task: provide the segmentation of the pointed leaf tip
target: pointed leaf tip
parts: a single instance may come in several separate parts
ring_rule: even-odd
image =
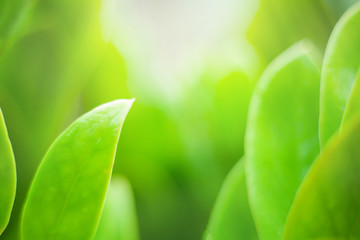
[[[94,235],[99,221],[111,175],[118,141],[122,125],[128,112],[132,106],[133,100],[115,100],[115,101],[101,105],[79,118],[67,129],[63,132],[50,148],[39,167],[32,184],[25,205],[22,220],[22,239],[70,239],[91,239]]]

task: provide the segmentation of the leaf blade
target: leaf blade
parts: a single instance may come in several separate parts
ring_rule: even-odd
[[[360,119],[356,118],[346,125],[340,134],[334,136],[325,147],[319,157],[317,158],[300,188],[289,215],[283,238],[284,240],[313,239],[359,239],[360,235],[359,229],[360,199],[360,192],[358,187],[360,183],[358,176],[360,169],[359,158],[360,160],[360,153],[358,145],[360,141]]]
[[[253,240],[258,239],[253,219],[250,211],[245,180],[245,175],[244,160],[240,160],[233,168],[226,178],[221,189],[211,214],[207,229],[204,235],[204,239],[209,240],[220,240],[225,239],[229,240],[244,239]]]
[[[117,100],[98,107],[76,120],[68,129],[63,132],[50,148],[43,160],[32,183],[25,205],[22,220],[22,239],[89,239],[95,234],[95,230],[98,223],[111,173],[117,144],[123,122],[132,104],[132,100]]]
[[[95,236],[94,240],[101,240],[105,239],[110,240],[139,240],[138,226],[137,221],[134,199],[131,187],[129,182],[123,177],[117,177],[112,179],[106,199],[100,222]]]
[[[318,140],[318,108],[317,104],[320,80],[320,72],[310,56],[311,47],[304,47],[302,42],[288,50],[270,65],[259,81],[251,101],[245,144],[246,158],[246,174],[250,203],[260,239],[280,239],[291,204],[298,188],[307,170],[319,151]]]
[[[5,229],[9,221],[12,209],[14,202],[16,191],[16,172],[15,161],[13,152],[12,147],[8,135],[2,111],[0,110],[0,236]]]
[[[346,12],[336,25],[330,37],[329,43],[326,48],[322,72],[320,102],[320,117],[319,134],[321,147],[323,147],[335,132],[339,129],[343,116],[347,102],[351,93],[352,88],[356,78],[359,67],[360,59],[360,55],[354,53],[354,49],[358,49],[360,46],[360,35],[358,31],[358,27],[360,23],[360,4],[355,4],[351,9]]]

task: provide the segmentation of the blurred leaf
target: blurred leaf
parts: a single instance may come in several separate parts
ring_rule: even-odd
[[[63,83],[61,77],[64,65],[67,59],[62,53],[61,49],[66,48],[66,41],[63,41],[62,34],[54,29],[44,29],[25,36],[15,43],[0,59],[0,102],[4,112],[8,120],[8,128],[11,133],[12,143],[14,147],[17,161],[18,185],[14,208],[9,225],[2,237],[9,240],[20,239],[14,235],[19,235],[19,220],[21,208],[27,191],[32,178],[39,163],[47,148],[56,137],[75,116],[78,107],[74,100],[74,92],[79,93],[70,85],[68,85],[69,89],[65,94],[59,92]],[[62,96],[62,105],[57,103]]]
[[[11,42],[16,34],[18,34],[19,29],[23,26],[27,16],[33,4],[34,0],[1,0],[0,3],[0,57],[5,49]]]
[[[316,159],[307,176],[301,186],[288,217],[283,237],[284,240],[329,239],[351,239],[355,240],[360,238],[360,224],[359,220],[360,208],[360,181],[359,177],[360,167],[360,151],[359,147],[360,137],[360,122],[358,118],[344,128],[340,135],[335,135],[324,148],[320,156]]]
[[[339,129],[346,105],[358,71],[360,63],[360,55],[353,52],[360,48],[360,32],[358,31],[360,23],[360,4],[357,4],[352,8],[340,19],[332,33],[325,54],[322,73],[321,86],[320,113],[320,126],[319,130],[321,147],[323,147],[333,134]]]
[[[20,212],[30,180],[47,148],[58,134],[73,120],[82,112],[79,99],[83,88],[91,77],[99,61],[103,55],[106,44],[102,37],[99,15],[101,1],[37,0],[32,13],[31,21],[26,24],[27,33],[9,49],[0,59],[0,102],[8,119],[8,127],[12,134],[14,149],[17,149],[18,189],[13,214],[8,227],[2,236],[6,239],[17,239]]]
[[[203,229],[203,225],[208,212],[203,211],[204,206],[194,202],[194,198],[200,196],[199,191],[190,192],[189,188],[194,185],[194,181],[190,181],[188,175],[191,169],[187,168],[187,160],[184,156],[183,145],[179,136],[179,126],[175,123],[173,118],[169,117],[164,110],[153,106],[149,106],[149,102],[144,101],[140,98],[134,103],[134,107],[127,119],[127,126],[123,131],[118,147],[118,153],[115,159],[122,159],[115,162],[113,173],[126,175],[130,180],[137,198],[137,205],[141,235],[146,239],[156,238],[157,240],[178,239],[190,239],[194,236],[201,236]],[[82,104],[86,110],[102,102],[122,97],[132,97],[127,86],[125,64],[122,58],[115,48],[110,44],[99,65],[82,93]],[[134,133],[142,133],[140,138]],[[180,109],[170,109],[175,112]],[[184,114],[181,119],[184,120]],[[181,221],[181,227],[178,226]]]
[[[99,62],[96,68],[93,72],[91,76],[88,80],[82,92],[81,96],[82,100],[82,104],[86,108],[98,105],[99,103],[111,101],[115,99],[124,98],[131,98],[133,95],[130,94],[126,83],[126,68],[125,63],[122,57],[117,50],[113,45],[114,44],[109,43],[106,47],[104,53]]]
[[[99,17],[100,1],[50,1],[38,0],[34,10],[32,21],[28,24],[31,31],[18,42],[2,57],[0,65],[0,88],[7,94],[1,100],[3,106],[7,106],[10,98],[18,104],[20,113],[26,120],[28,135],[35,137],[39,140],[32,147],[32,151],[28,152],[28,165],[37,165],[38,161],[33,159],[40,159],[47,146],[54,138],[73,117],[68,112],[74,113],[77,109],[76,102],[81,90],[91,76],[107,45],[102,38]],[[27,139],[28,145],[34,142]],[[48,122],[44,126],[43,122]],[[33,113],[35,108],[37,112]]]
[[[261,0],[259,8],[254,20],[249,28],[248,35],[249,40],[264,59],[265,63],[273,59],[282,52],[293,44],[305,38],[312,39],[318,48],[323,49],[326,44],[329,35],[335,21],[328,15],[327,11],[324,11],[322,0],[303,0],[299,1],[277,0]]]
[[[111,181],[106,198],[104,208],[102,212],[100,221],[94,240],[138,240],[139,238],[136,213],[135,209],[135,205],[131,188],[129,183],[125,178],[115,177]]]
[[[327,7],[330,11],[334,17],[336,19],[342,16],[345,11],[358,1],[359,0],[340,0],[342,1],[336,0],[322,0],[322,1]]]
[[[254,223],[250,210],[247,194],[245,179],[244,164],[243,160],[240,160],[231,171],[225,180],[213,209],[207,229],[204,236],[204,239],[209,240],[233,240],[240,239],[253,240],[257,239],[256,229]]]
[[[250,99],[255,83],[255,81],[248,78],[245,74],[238,72],[235,72],[220,80],[215,87],[216,89],[214,103],[214,111],[212,116],[210,130],[213,135],[209,136],[213,139],[213,146],[218,163],[218,167],[222,170],[222,174],[229,172],[229,170],[244,153],[244,139],[248,108]]]
[[[34,179],[25,204],[22,222],[22,239],[89,239],[94,235],[99,219],[112,170],[116,148],[122,124],[132,104],[130,100],[118,100],[99,107],[84,115],[77,120],[66,130],[60,136],[53,144],[43,160]]]
[[[286,220],[287,215],[298,188],[309,167],[319,151],[318,140],[318,108],[320,73],[317,66],[311,57],[312,51],[303,41],[285,52],[270,65],[261,77],[251,100],[245,144],[247,171],[247,180],[249,192],[249,198],[258,232],[261,239],[280,239]]]
[[[0,108],[0,236],[7,225],[9,221],[15,197],[16,189],[16,172],[15,161],[11,144],[8,135],[3,115]]]

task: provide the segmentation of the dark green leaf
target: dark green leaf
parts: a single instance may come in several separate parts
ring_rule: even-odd
[[[332,14],[335,18],[333,19],[336,19],[342,15],[345,11],[358,1],[359,0],[344,0],[338,1],[340,0],[322,0],[322,1],[326,7],[330,10]]]

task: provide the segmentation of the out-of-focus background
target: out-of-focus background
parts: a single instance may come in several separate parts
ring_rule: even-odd
[[[200,239],[206,227],[210,212],[225,176],[243,154],[243,141],[248,102],[255,84],[264,67],[280,53],[297,41],[306,38],[312,41],[322,54],[335,23],[343,13],[356,0],[304,0],[300,1],[278,0],[139,0],[0,0],[0,105],[4,113],[16,159],[18,180],[16,200],[10,224],[1,239],[19,239],[19,218],[23,202],[32,178],[47,149],[55,138],[77,117],[100,104],[120,98],[137,98],[123,128],[118,148],[114,170],[114,175],[123,175],[129,180],[134,192],[141,239],[145,240],[186,239]]]

